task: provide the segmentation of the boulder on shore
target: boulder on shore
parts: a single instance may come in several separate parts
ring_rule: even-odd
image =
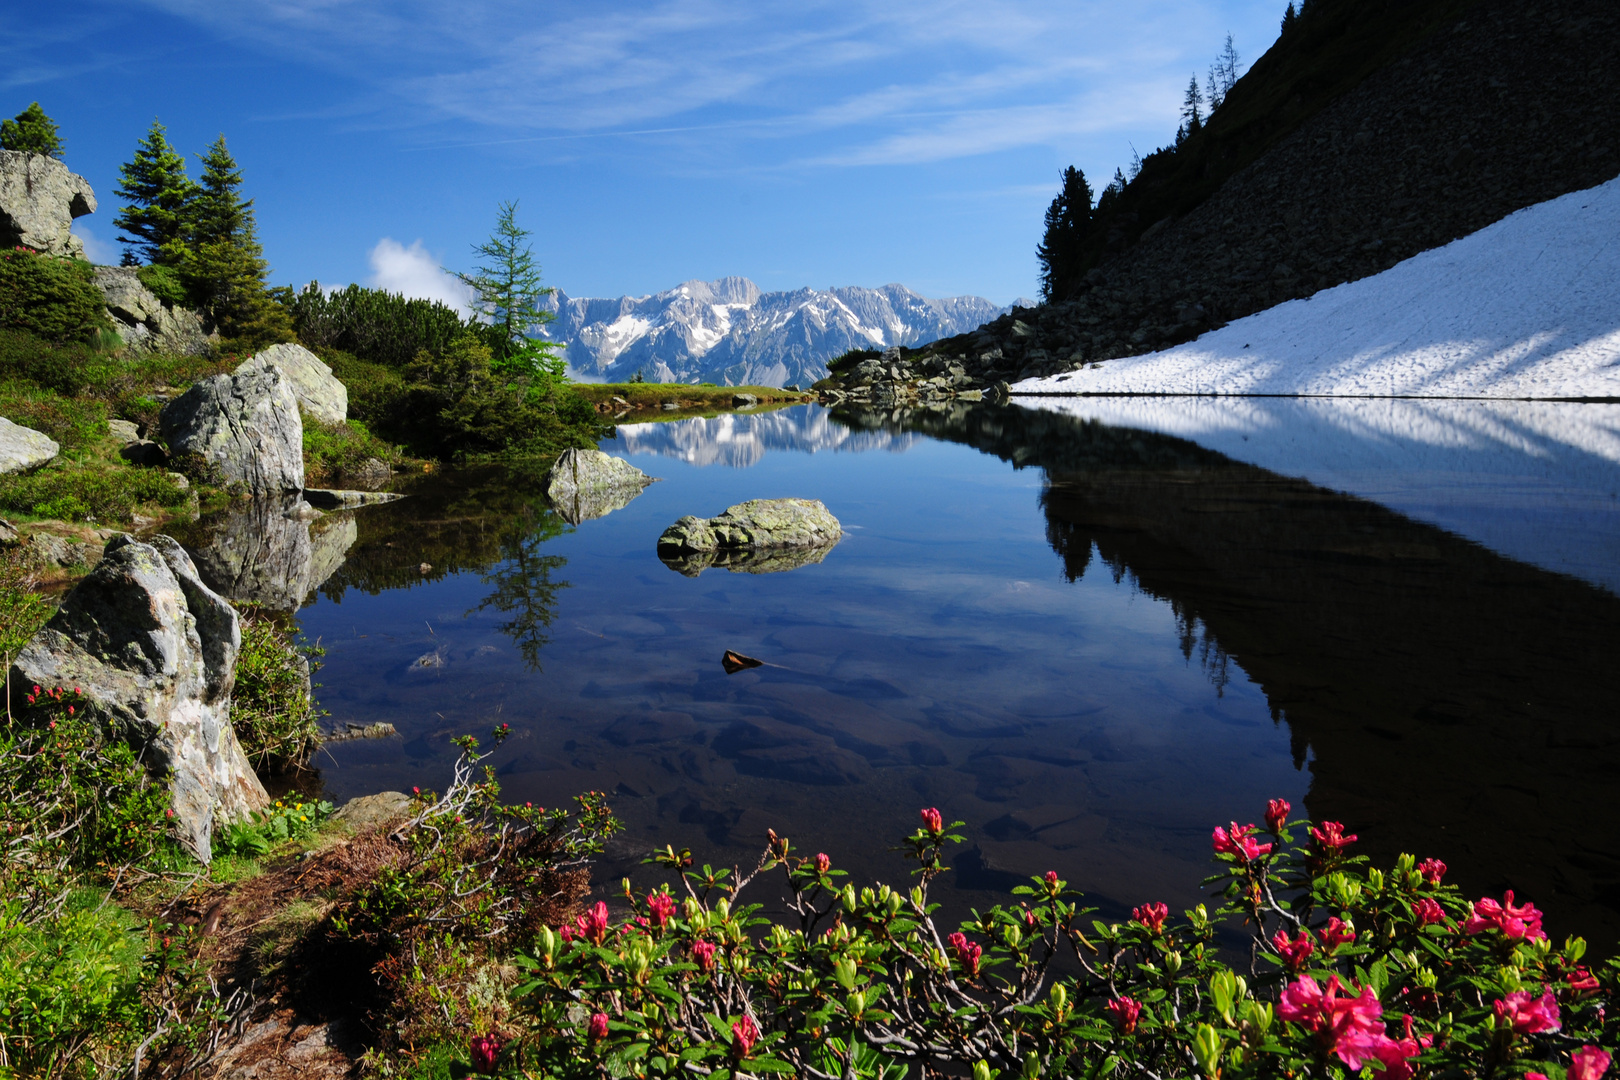
[[[137,749],[153,776],[169,775],[175,829],[181,842],[204,863],[211,858],[211,836],[215,826],[245,819],[270,802],[239,744],[228,717],[241,629],[236,611],[201,581],[194,565],[177,542],[163,535],[144,543],[122,533],[109,541],[102,563],[70,592],[55,615],[24,647],[9,672],[15,700],[26,687],[76,687],[111,729]]]
[[[655,480],[623,460],[597,450],[571,448],[562,453],[546,475],[546,495],[560,516],[571,524],[601,517],[628,504]]]
[[[70,231],[72,219],[95,212],[97,205],[92,188],[85,178],[72,172],[60,161],[47,155],[0,149],[0,248],[9,249],[20,245],[50,255],[84,258],[83,242]]]
[[[236,369],[237,375],[276,366],[290,382],[298,403],[305,413],[325,424],[341,424],[346,421],[348,400],[346,387],[333,375],[330,367],[302,345],[285,343],[272,346],[256,354]]]
[[[658,542],[659,552],[710,552],[724,550],[805,547],[809,548],[830,547],[841,538],[841,525],[819,500],[787,498],[770,500],[752,500],[730,507],[722,514],[706,520],[689,515],[680,519],[661,535]]]
[[[0,417],[0,476],[30,470],[52,461],[60,451],[60,445],[42,433],[13,423],[4,417]]]
[[[165,407],[159,420],[160,432],[177,461],[190,457],[204,469],[215,472],[223,484],[243,484],[254,498],[278,497],[303,490],[302,423],[292,383],[277,367],[271,366],[203,379]]]
[[[125,353],[139,356],[152,353],[203,356],[211,352],[217,336],[198,312],[160,299],[139,280],[139,267],[94,267],[94,281],[103,296],[107,312],[123,342]]]

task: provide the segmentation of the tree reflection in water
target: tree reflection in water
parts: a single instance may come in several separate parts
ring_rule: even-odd
[[[556,614],[556,593],[569,586],[569,582],[552,577],[568,563],[564,556],[542,554],[545,544],[572,530],[555,512],[530,506],[525,516],[524,528],[501,537],[500,543],[501,561],[480,576],[483,583],[495,586],[494,591],[478,605],[477,611],[492,609],[512,617],[498,626],[501,632],[511,637],[531,671],[541,671],[540,650],[551,641],[546,633]]]

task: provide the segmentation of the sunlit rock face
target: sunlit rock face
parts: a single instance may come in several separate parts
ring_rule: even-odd
[[[623,460],[597,450],[569,448],[561,455],[546,476],[547,500],[566,522],[577,525],[586,520],[596,519],[627,505],[655,480]]]
[[[97,205],[92,188],[85,178],[72,172],[60,161],[47,155],[0,149],[0,248],[23,246],[45,254],[83,258],[83,242],[70,231],[72,219],[95,212]]]
[[[292,381],[273,366],[203,379],[165,407],[160,417],[160,432],[178,461],[190,460],[228,485],[240,485],[257,499],[299,492],[303,489],[302,423]]]
[[[173,539],[161,535],[144,544],[124,534],[109,542],[102,563],[69,594],[55,616],[25,646],[10,670],[14,687],[76,687],[118,734],[138,750],[154,776],[169,775],[176,835],[197,858],[208,862],[214,826],[243,819],[268,804],[268,796],[248,763],[228,719],[241,633],[236,610],[203,583],[192,561]]]

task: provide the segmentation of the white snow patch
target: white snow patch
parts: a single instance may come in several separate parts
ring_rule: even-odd
[[[1268,309],[1172,349],[1013,385],[1017,394],[1207,394],[1527,398],[1620,397],[1620,183],[1620,179],[1530,207],[1450,244],[1417,255],[1382,273]]]

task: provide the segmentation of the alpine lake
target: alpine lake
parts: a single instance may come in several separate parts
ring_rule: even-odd
[[[697,862],[752,869],[772,828],[805,856],[824,851],[859,884],[910,882],[896,845],[930,805],[966,824],[934,895],[956,909],[1011,901],[1010,888],[1053,868],[1112,921],[1141,902],[1204,903],[1213,825],[1257,821],[1272,796],[1360,836],[1354,850],[1386,868],[1400,852],[1441,858],[1472,897],[1512,890],[1544,909],[1553,938],[1578,932],[1608,955],[1620,936],[1620,404],[1402,400],[1024,398],[903,413],[830,412],[818,405],[620,426],[600,447],[660,479],[622,508],[572,525],[544,499],[542,470],[448,469],[400,483],[408,498],[304,523],[237,510],[182,537],[228,596],[279,600],[325,653],[316,691],[333,727],[391,722],[398,737],[330,743],[309,783],[334,802],[379,791],[443,788],[457,752],[450,738],[510,724],[513,736],[490,757],[507,800],[562,806],[582,790],[604,791],[625,826],[593,873],[600,895],[668,878],[640,861],[655,847],[690,848]],[[684,514],[708,517],[749,498],[820,499],[843,523],[843,540],[816,559],[738,566],[667,566],[656,553],[659,533]],[[720,659],[729,649],[765,663],[728,675]],[[305,530],[285,546],[266,538],[277,529]]]

